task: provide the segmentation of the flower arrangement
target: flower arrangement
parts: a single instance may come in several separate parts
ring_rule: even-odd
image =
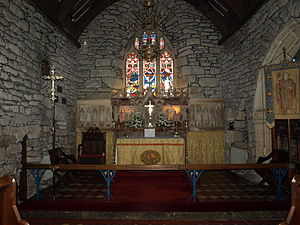
[[[156,125],[160,127],[169,127],[171,126],[171,122],[168,120],[167,119],[165,113],[161,112],[159,115],[159,116],[156,122]]]
[[[142,113],[138,112],[139,113],[135,113],[133,116],[132,120],[126,123],[126,126],[130,128],[138,128],[143,127],[144,121],[143,116],[142,118]]]

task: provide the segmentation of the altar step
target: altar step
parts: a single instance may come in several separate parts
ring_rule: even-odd
[[[93,225],[97,224],[116,225],[128,224],[132,225],[153,224],[164,225],[207,224],[226,224],[230,225],[245,224],[266,224],[274,225],[286,219],[290,204],[289,200],[275,201],[274,196],[267,187],[257,187],[257,184],[250,183],[238,176],[227,171],[210,171],[204,174],[199,183],[197,190],[197,201],[188,200],[192,193],[191,184],[184,172],[172,171],[161,172],[161,171],[120,172],[114,180],[111,189],[113,199],[109,201],[105,199],[106,185],[100,173],[90,172],[77,174],[77,182],[64,184],[60,187],[57,187],[56,200],[52,200],[51,189],[42,191],[42,200],[31,199],[22,203],[19,208],[24,218],[28,220],[32,225],[47,225],[51,224],[66,225]]]
[[[254,211],[232,212],[112,212],[80,211],[26,211],[21,214],[32,225],[100,225],[167,225],[203,225],[207,224],[224,225],[276,225],[285,220],[288,211]]]

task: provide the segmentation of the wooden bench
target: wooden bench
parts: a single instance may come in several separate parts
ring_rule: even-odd
[[[29,223],[21,218],[16,205],[16,182],[14,178],[10,176],[5,176],[0,178],[0,225],[29,225]]]
[[[288,215],[287,220],[279,224],[282,225],[300,225],[300,175],[298,175],[294,177],[291,183],[291,188],[292,194],[291,192],[292,198],[292,205]]]

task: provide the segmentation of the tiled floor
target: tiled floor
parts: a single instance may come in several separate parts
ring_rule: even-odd
[[[208,171],[203,173],[198,182],[197,187],[197,198],[201,201],[214,201],[219,200],[219,201],[256,200],[272,200],[276,199],[276,193],[269,185],[258,185],[247,180],[236,174],[226,171]],[[106,194],[107,188],[106,184],[100,173],[96,171],[90,171],[82,173],[77,172],[71,180],[70,178],[56,187],[56,199],[93,199],[98,200],[103,199]],[[42,191],[42,199],[52,199],[52,186],[50,188]],[[119,181],[117,176],[115,184],[113,181],[112,186],[117,185]],[[189,183],[188,177],[186,178],[185,182]],[[288,196],[286,196],[287,200]]]

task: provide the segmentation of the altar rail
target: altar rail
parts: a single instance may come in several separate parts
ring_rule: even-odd
[[[40,186],[41,180],[46,170],[51,170],[53,173],[53,194],[55,197],[55,174],[57,171],[78,170],[97,170],[101,172],[107,183],[108,194],[107,195],[109,200],[110,192],[110,184],[117,171],[123,170],[132,171],[144,170],[155,171],[174,171],[178,170],[185,171],[191,181],[193,188],[193,198],[195,202],[196,190],[196,186],[199,179],[203,172],[209,170],[252,170],[269,169],[273,174],[277,184],[277,198],[281,199],[283,196],[281,188],[283,180],[287,173],[287,171],[291,169],[289,164],[285,163],[259,164],[209,164],[171,165],[111,165],[89,164],[39,164],[27,163],[26,158],[26,146],[27,136],[24,136],[22,143],[22,169],[20,177],[20,187],[19,191],[21,198],[23,201],[27,199],[27,171],[29,169],[35,181],[37,200],[40,196]]]
[[[269,173],[273,174],[274,179],[276,184],[276,199],[281,200],[284,198],[282,187],[283,181],[286,176],[289,164],[281,163],[276,163],[272,164],[205,164],[183,165],[108,165],[86,164],[53,164],[55,165],[47,164],[26,164],[24,169],[30,169],[31,172],[35,180],[36,188],[36,199],[39,199],[41,195],[40,189],[40,185],[41,181],[43,175],[46,170],[53,170],[53,177],[55,177],[56,171],[79,170],[96,170],[100,171],[106,182],[107,186],[107,192],[106,197],[109,201],[111,197],[111,193],[110,189],[113,179],[118,171],[139,171],[143,170],[162,171],[168,170],[175,171],[182,170],[180,171],[185,171],[192,184],[192,194],[190,199],[193,199],[193,202],[196,202],[197,198],[196,190],[197,184],[200,178],[204,171],[211,170],[251,170],[270,169]],[[53,196],[55,199],[55,186],[55,182],[53,182]]]
[[[206,170],[246,170],[274,168],[289,168],[289,164],[283,163],[261,164],[204,164],[182,165],[108,165],[86,164],[31,164],[27,163],[25,166],[26,169],[35,169],[58,170],[133,170],[131,171],[138,170],[162,170],[160,171],[167,170],[197,170],[201,169]]]

